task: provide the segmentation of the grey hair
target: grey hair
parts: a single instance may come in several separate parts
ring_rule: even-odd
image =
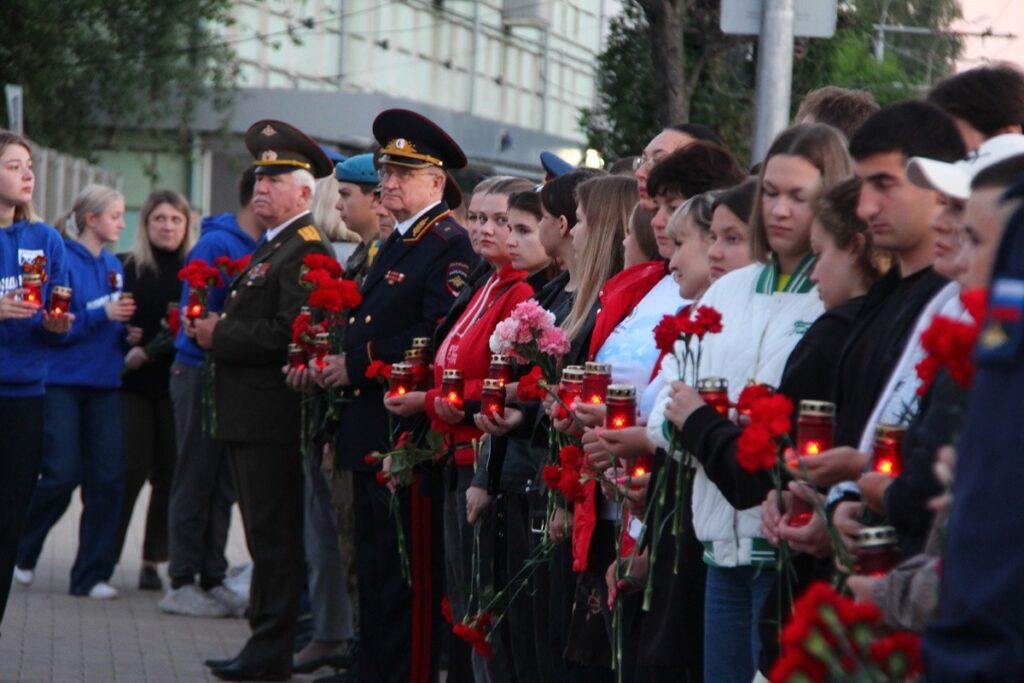
[[[290,173],[294,179],[296,184],[300,187],[305,187],[309,189],[312,196],[316,188],[316,180],[310,172],[304,169],[296,169]]]

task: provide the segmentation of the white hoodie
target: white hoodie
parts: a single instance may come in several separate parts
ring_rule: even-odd
[[[807,278],[814,259],[809,255],[800,264],[782,292],[774,292],[777,270],[774,264],[753,264],[725,275],[713,284],[699,302],[699,306],[711,306],[722,314],[722,333],[705,336],[702,347],[699,377],[721,377],[727,379],[730,399],[734,403],[750,379],[777,387],[790,353],[810,326],[824,311],[817,290]],[[763,539],[758,537],[761,513],[760,506],[741,511],[735,510],[706,475],[702,466],[696,464],[693,493],[693,521],[696,535],[705,545],[705,561],[715,566],[730,567],[773,563],[775,550]],[[666,355],[660,371],[666,386],[660,392],[648,422],[648,435],[660,448],[669,448],[663,432],[665,406],[668,401],[668,385],[679,377],[676,360]]]

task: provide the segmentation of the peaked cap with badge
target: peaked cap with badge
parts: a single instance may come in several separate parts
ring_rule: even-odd
[[[253,165],[258,175],[273,175],[286,173],[299,169],[307,170],[317,179],[333,174],[334,164],[320,145],[296,127],[278,120],[266,119],[256,122],[249,128],[244,137],[246,146],[254,158]]]
[[[463,203],[463,193],[449,171],[465,168],[468,161],[461,147],[441,128],[427,118],[413,111],[404,109],[390,109],[382,112],[375,118],[372,129],[375,138],[381,146],[376,159],[378,164],[388,164],[417,169],[434,167],[445,172],[444,202],[453,210]]]

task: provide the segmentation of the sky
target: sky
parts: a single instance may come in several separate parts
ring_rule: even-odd
[[[1013,33],[1016,37],[1011,39],[970,37],[966,39],[964,55],[957,65],[957,71],[965,70],[988,61],[1006,61],[1013,62],[1024,69],[1024,3],[1020,0],[961,0],[963,19],[953,27],[958,30],[974,32],[983,32],[990,27],[994,33]]]

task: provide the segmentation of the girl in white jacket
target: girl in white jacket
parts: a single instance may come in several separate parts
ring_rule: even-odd
[[[732,402],[750,380],[777,386],[790,351],[824,309],[815,288],[808,277],[813,264],[809,240],[812,219],[811,202],[817,193],[852,174],[844,136],[824,124],[803,124],[783,131],[770,147],[758,179],[758,192],[751,224],[751,249],[755,263],[722,276],[708,290],[699,304],[717,309],[722,315],[723,332],[704,338],[699,377],[724,377],[727,381]],[[704,561],[708,566],[705,611],[704,679],[709,681],[747,683],[753,678],[760,648],[757,625],[760,608],[774,580],[774,549],[759,535],[760,507],[741,511],[733,508],[697,464],[692,497],[694,530],[705,548]],[[648,423],[648,434],[657,445],[668,449],[670,430],[665,430],[664,407],[668,401],[671,382],[678,379],[677,363],[668,357],[662,366],[665,383]]]

